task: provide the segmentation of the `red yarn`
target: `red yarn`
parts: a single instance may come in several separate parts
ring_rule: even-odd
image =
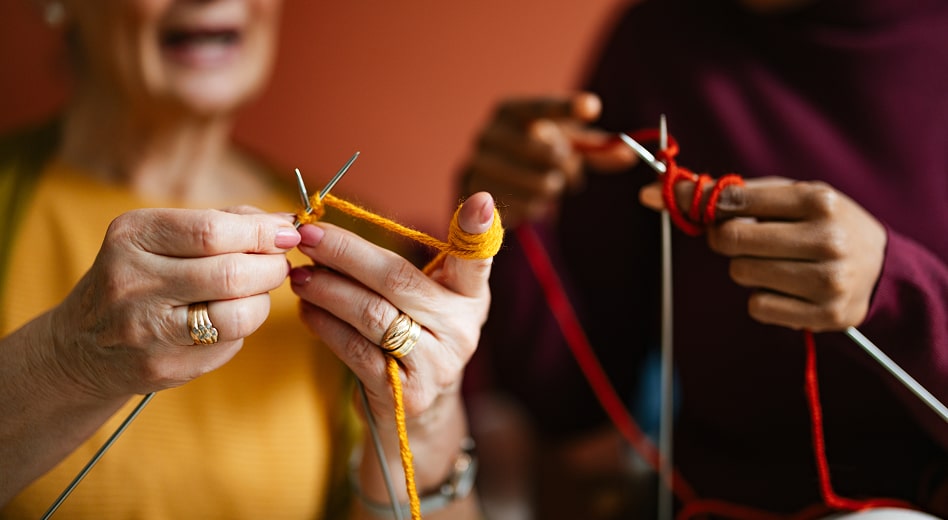
[[[642,432],[619,398],[589,343],[545,249],[531,227],[522,224],[515,231],[533,272],[542,288],[549,306],[571,351],[601,405],[618,430],[638,453],[656,470],[660,465],[660,457],[655,448]],[[683,504],[676,520],[686,520],[697,516],[712,514],[735,520],[813,520],[834,511],[854,511],[879,507],[895,507],[915,509],[911,504],[896,499],[878,499],[856,500],[838,496],[832,488],[825,444],[816,370],[816,350],[812,331],[804,330],[806,349],[805,391],[811,419],[812,437],[823,504],[814,504],[794,514],[786,515],[768,512],[746,506],[713,499],[700,499],[674,467],[670,489]],[[678,152],[677,142],[669,135],[667,148],[658,154],[668,168],[664,175],[662,195],[672,221],[686,234],[698,236],[706,226],[715,223],[717,202],[726,187],[743,185],[743,179],[737,174],[725,175],[716,181],[701,212],[704,187],[711,179],[707,174],[698,175],[676,165],[674,158]],[[690,220],[684,218],[674,195],[674,185],[685,180],[696,183],[689,214]],[[655,141],[660,136],[656,128],[629,134],[638,141]],[[616,137],[597,147],[583,146],[584,151],[600,150],[623,143]]]
[[[550,260],[540,240],[529,225],[520,225],[515,230],[531,268],[542,288],[549,306],[572,353],[602,407],[618,430],[643,459],[654,469],[660,467],[661,458],[654,446],[636,423],[625,407],[609,380],[590,344]],[[695,498],[693,490],[677,471],[673,470],[672,484],[671,488],[681,501],[687,501]]]
[[[913,508],[913,505],[894,499],[881,499],[855,500],[838,496],[831,487],[829,468],[825,450],[825,442],[823,428],[822,410],[819,401],[818,383],[816,369],[816,357],[815,342],[813,334],[810,330],[804,330],[804,336],[806,347],[806,394],[811,415],[814,450],[816,458],[821,494],[825,503],[834,509],[854,511],[878,507],[892,507]]]

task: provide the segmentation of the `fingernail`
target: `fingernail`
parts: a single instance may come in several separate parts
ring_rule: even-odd
[[[301,244],[308,246],[315,246],[319,244],[326,233],[321,227],[313,225],[305,225],[300,227],[299,232],[301,239]]]
[[[299,244],[301,239],[300,234],[295,230],[293,230],[282,228],[277,233],[275,237],[274,244],[277,248],[286,249],[292,248]]]
[[[482,206],[479,211],[480,223],[485,229],[485,231],[490,228],[490,225],[494,216],[494,206],[492,200],[486,200]]]
[[[297,267],[291,270],[289,274],[290,279],[292,284],[296,285],[300,285],[305,284],[310,280],[311,276],[310,272],[307,268]]]

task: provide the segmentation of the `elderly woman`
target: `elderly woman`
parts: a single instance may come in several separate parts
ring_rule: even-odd
[[[390,323],[404,312],[422,327],[416,348],[402,360],[408,434],[415,454],[415,480],[422,497],[452,478],[468,431],[458,390],[462,369],[473,352],[489,301],[487,283],[490,261],[450,258],[428,277],[402,257],[325,222],[295,228],[289,211],[299,205],[296,195],[274,180],[271,167],[229,141],[234,112],[263,87],[274,59],[280,1],[177,1],[113,0],[100,2],[67,1],[44,4],[49,20],[63,27],[71,43],[77,79],[74,95],[56,123],[6,139],[0,147],[4,213],[0,271],[0,518],[39,518],[139,400],[135,395],[161,391],[59,510],[64,518],[318,518],[342,514],[371,515],[362,502],[389,503],[375,456],[358,457],[363,410],[353,406],[353,374],[363,382],[396,483],[401,475],[384,354],[378,347]],[[483,234],[493,222],[493,200],[478,193],[458,213],[462,230]],[[428,516],[465,517],[477,513],[473,494],[437,495],[439,507]],[[196,320],[217,334],[197,337],[189,330]],[[406,499],[405,487],[395,487],[401,501]]]

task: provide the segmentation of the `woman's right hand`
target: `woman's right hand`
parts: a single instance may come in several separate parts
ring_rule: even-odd
[[[611,139],[611,135],[585,126],[600,116],[601,106],[599,98],[591,93],[579,93],[569,97],[508,99],[498,105],[491,120],[479,134],[472,157],[468,160],[461,182],[462,195],[469,195],[478,191],[490,191],[498,200],[506,228],[514,227],[524,220],[537,220],[550,216],[564,191],[581,186],[584,161],[599,169],[606,171],[629,167],[638,160],[626,146],[600,147]]]
[[[269,314],[269,291],[281,285],[290,270],[284,254],[300,242],[290,215],[265,214],[253,208],[243,207],[230,210],[141,209],[122,214],[111,223],[95,262],[66,299],[52,312],[54,359],[62,374],[80,389],[102,398],[126,397],[179,386],[225,364],[240,350],[244,338],[256,330]],[[208,317],[219,332],[219,342],[211,345],[194,344],[188,328],[188,305],[208,301]]]

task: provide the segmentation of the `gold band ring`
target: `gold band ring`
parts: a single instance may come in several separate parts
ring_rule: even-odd
[[[218,331],[211,323],[207,310],[207,302],[189,304],[188,309],[188,326],[191,338],[195,344],[202,344],[206,345],[218,343],[219,338]]]
[[[396,358],[401,358],[407,355],[413,350],[421,335],[421,327],[408,315],[403,312],[389,325],[384,334],[380,346],[382,350]]]

